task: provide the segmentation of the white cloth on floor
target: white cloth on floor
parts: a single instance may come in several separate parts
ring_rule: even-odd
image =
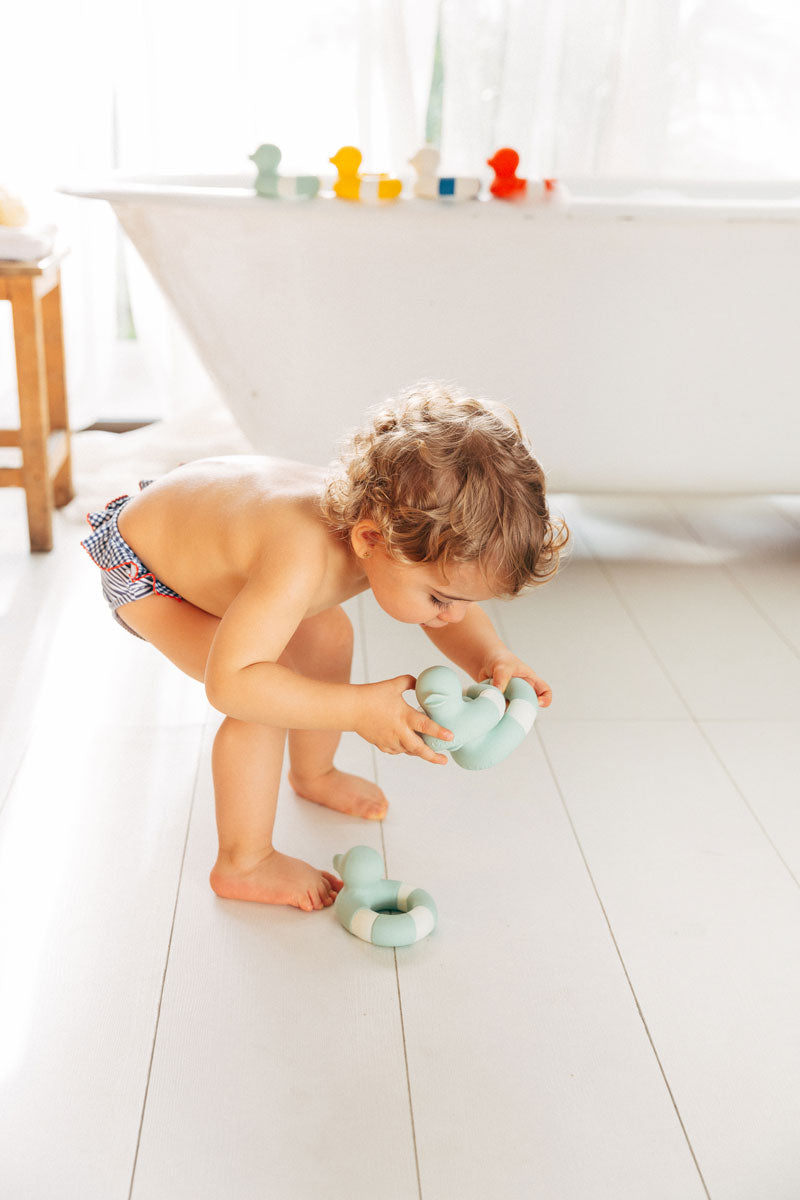
[[[226,406],[211,396],[181,416],[166,419],[123,434],[84,430],[73,435],[73,473],[76,497],[62,512],[74,524],[84,527],[87,510],[101,510],[111,498],[138,490],[138,480],[156,478],[184,462],[209,456],[253,453],[253,448],[241,432]]]

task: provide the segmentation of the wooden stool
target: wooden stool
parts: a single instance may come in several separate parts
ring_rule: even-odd
[[[9,300],[12,306],[19,400],[20,422],[18,429],[0,429],[0,447],[18,447],[21,451],[21,466],[0,467],[0,486],[25,488],[31,551],[50,551],[53,545],[52,510],[69,502],[73,495],[62,326],[60,283],[60,255],[54,254],[35,262],[0,261],[0,300]]]

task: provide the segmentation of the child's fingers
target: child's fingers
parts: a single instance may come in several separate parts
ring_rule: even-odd
[[[445,765],[448,760],[445,755],[435,752],[428,747],[421,739],[417,739],[418,743],[418,747],[406,751],[408,754],[420,757],[429,762],[436,765]]]
[[[446,755],[436,752],[429,747],[418,734],[413,733],[413,740],[406,743],[402,743],[404,752],[409,755],[420,757],[431,763],[439,765],[445,765],[448,761]]]
[[[440,726],[430,718],[420,714],[420,720],[414,727],[417,733],[447,741],[452,741],[454,734],[449,730]]]
[[[493,675],[492,681],[494,686],[504,693],[512,678],[516,677],[524,679],[534,688],[538,699],[539,707],[548,707],[552,701],[552,692],[550,686],[543,680],[532,674],[521,674],[514,676],[513,672],[505,673],[498,672]]]

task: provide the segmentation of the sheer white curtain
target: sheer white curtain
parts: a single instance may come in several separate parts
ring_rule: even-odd
[[[305,0],[301,3],[259,3],[254,0],[230,0],[216,20],[191,0],[135,0],[128,8],[128,32],[118,47],[115,86],[118,166],[129,172],[254,172],[247,155],[262,141],[276,142],[283,150],[281,171],[332,174],[328,160],[342,144],[353,143],[362,149],[366,169],[396,170],[421,144],[430,83],[437,8],[425,0]],[[126,248],[127,273],[134,324],[151,373],[168,411],[183,412],[207,392],[209,380],[133,251]]]
[[[444,78],[442,122],[443,161],[455,170],[474,171],[500,144],[519,149],[525,173],[533,178],[550,176],[729,179],[800,179],[800,7],[795,0],[441,0],[441,34]]]
[[[113,170],[171,173],[249,170],[248,153],[263,140],[282,145],[285,169],[325,173],[330,154],[349,141],[363,148],[367,169],[407,173],[406,160],[429,133],[440,141],[445,169],[490,175],[484,161],[501,144],[519,148],[525,175],[800,179],[800,4],[795,0],[440,0],[186,0],[27,0],[3,14],[0,82],[0,184],[23,195],[36,216],[57,221],[74,251],[67,268],[67,335],[74,410],[80,421],[102,412],[110,385],[109,365],[126,298],[119,290],[119,238],[106,205],[58,197],[56,184]],[[128,290],[139,344],[148,364],[153,412],[181,411],[209,385],[142,266],[126,250]]]

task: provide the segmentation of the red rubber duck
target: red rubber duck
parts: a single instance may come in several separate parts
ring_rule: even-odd
[[[519,164],[519,154],[511,148],[501,148],[486,162],[495,172],[495,178],[490,187],[491,194],[498,198],[507,199],[520,198],[525,194],[528,180],[516,177],[516,170]]]

